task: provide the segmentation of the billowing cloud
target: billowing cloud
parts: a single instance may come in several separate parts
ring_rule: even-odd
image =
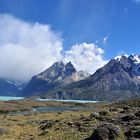
[[[98,68],[102,66],[107,62],[103,58],[104,51],[100,48],[94,44],[89,44],[85,43],[79,44],[72,46],[69,50],[65,52],[62,43],[62,39],[59,33],[54,32],[49,25],[37,23],[31,23],[20,20],[16,18],[11,15],[5,14],[0,14],[0,34],[1,32],[0,39],[0,77],[16,80],[28,80],[34,75],[39,73],[50,66],[55,62],[64,59],[62,60],[68,61],[72,61],[79,70],[86,70],[92,73]]]
[[[33,24],[22,21],[17,19],[10,15],[0,15],[0,34],[1,32],[0,39],[0,77],[4,77],[12,79],[24,80],[28,80],[32,76],[40,72],[51,65],[52,63],[61,59],[62,43],[62,41],[58,34],[53,32],[50,28],[49,25],[44,25],[37,23]]]
[[[107,61],[105,61],[103,57],[104,52],[105,51],[94,44],[92,42],[91,44],[83,43],[81,44],[77,44],[73,46],[72,47],[69,51],[66,52],[65,57],[65,61],[70,61],[75,65],[78,70],[85,70],[90,73],[91,73],[95,72],[98,68],[102,67],[103,65],[107,63]]]

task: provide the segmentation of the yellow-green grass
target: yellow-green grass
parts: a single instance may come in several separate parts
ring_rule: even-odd
[[[57,126],[57,123],[56,125],[49,129],[47,134],[43,136],[39,136],[39,135],[41,132],[41,130],[39,128],[39,124],[34,124],[28,123],[31,119],[31,121],[52,120],[67,121],[71,121],[71,120],[79,118],[81,114],[88,117],[91,112],[87,111],[67,111],[60,114],[56,112],[57,113],[44,113],[32,114],[28,116],[20,115],[13,116],[9,115],[0,115],[0,128],[6,129],[7,131],[7,133],[2,135],[0,135],[0,140],[28,140],[32,138],[34,138],[34,140],[77,140],[82,138],[80,137],[83,137],[81,132],[78,131],[74,128],[69,127],[64,124],[63,126]],[[88,131],[86,135],[88,136],[92,133]],[[56,131],[55,128],[60,128],[60,129]]]

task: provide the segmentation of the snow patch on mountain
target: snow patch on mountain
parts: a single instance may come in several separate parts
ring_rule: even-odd
[[[13,81],[8,79],[6,80],[7,82],[8,83],[15,86],[15,88],[16,86],[18,90],[22,90],[23,88],[23,83],[18,81]]]
[[[128,58],[128,55],[126,54],[124,55],[119,55],[114,58],[115,60],[120,61],[124,56]]]
[[[140,63],[140,56],[138,55],[134,55],[132,58],[135,64],[136,62],[136,64]]]

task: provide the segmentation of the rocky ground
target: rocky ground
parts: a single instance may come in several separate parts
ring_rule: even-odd
[[[24,115],[18,114],[12,115],[14,114],[1,113],[0,118],[0,139],[3,140],[139,140],[140,138],[140,99],[135,100],[130,100],[117,103],[108,104],[104,103],[100,104],[101,103],[95,104],[85,104],[85,106],[89,106],[88,110],[71,111],[57,112],[47,112],[45,113],[29,112],[29,114]],[[81,104],[71,103],[58,103],[50,102],[48,103],[40,103],[44,106],[58,105],[63,106],[81,106]],[[34,106],[39,106],[39,104],[34,102]],[[32,107],[30,104],[28,107]],[[26,100],[26,104],[28,103]]]

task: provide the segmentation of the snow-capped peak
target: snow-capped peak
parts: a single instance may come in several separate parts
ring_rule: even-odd
[[[128,55],[126,54],[122,55],[119,55],[114,58],[115,60],[119,61],[124,57],[128,58]]]
[[[127,56],[129,55],[121,55],[123,56],[120,55],[114,58],[115,61],[116,59],[116,61],[121,63],[121,65],[122,63],[124,67],[127,68],[127,71],[129,67],[130,68],[131,66],[131,71],[130,69],[131,73],[132,73],[136,76],[140,76],[140,55],[133,54],[131,55]]]
[[[131,58],[134,62],[136,64],[140,63],[140,55],[138,55],[132,54],[134,55],[130,55],[129,58]]]
[[[135,64],[140,63],[140,55],[137,55],[133,54],[129,56],[130,55],[125,54],[123,55],[119,55],[114,58],[115,60],[119,61],[123,58],[126,57],[124,58],[128,58],[134,61]]]

